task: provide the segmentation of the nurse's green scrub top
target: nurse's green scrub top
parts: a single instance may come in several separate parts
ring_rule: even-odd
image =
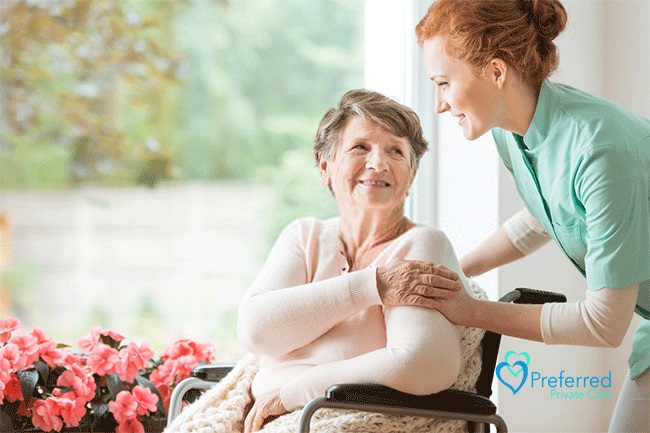
[[[595,291],[604,287],[616,289],[640,283],[636,312],[643,317],[634,337],[633,349],[629,361],[631,379],[636,378],[650,367],[650,216],[650,120],[632,113],[619,105],[568,86],[556,84],[547,80],[543,83],[532,122],[524,137],[499,128],[492,131],[501,158],[514,177],[519,194],[528,208],[586,278],[588,290]]]

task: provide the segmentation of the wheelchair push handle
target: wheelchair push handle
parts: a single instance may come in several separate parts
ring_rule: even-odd
[[[556,303],[562,303],[567,301],[566,296],[558,293],[526,288],[516,288],[516,289],[504,295],[500,300],[502,302],[510,302],[522,304],[533,304]]]
[[[203,380],[211,382],[218,382],[221,380],[233,369],[234,365],[230,364],[219,365],[217,364],[207,364],[205,365],[199,365],[194,368],[190,373],[190,377],[198,378]]]

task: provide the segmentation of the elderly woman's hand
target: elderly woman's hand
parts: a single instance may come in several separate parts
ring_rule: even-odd
[[[282,403],[280,396],[279,389],[260,396],[256,399],[254,404],[245,420],[244,429],[244,433],[250,433],[258,431],[262,428],[267,419],[271,420],[288,412]]]
[[[377,284],[380,297],[384,306],[417,306],[431,308],[437,308],[441,306],[440,300],[454,298],[455,292],[460,291],[462,287],[457,274],[442,265],[438,265],[428,262],[413,261],[394,259],[385,266],[377,269]]]

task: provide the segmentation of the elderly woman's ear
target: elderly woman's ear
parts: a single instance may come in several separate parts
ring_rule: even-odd
[[[331,180],[327,168],[328,161],[323,155],[319,153],[318,158],[318,164],[320,177],[323,185],[327,187],[332,191]]]

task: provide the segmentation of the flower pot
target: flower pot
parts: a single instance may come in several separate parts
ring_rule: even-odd
[[[92,426],[64,427],[59,431],[62,433],[70,433],[74,432],[79,433],[115,433],[115,425],[107,426],[97,426],[93,428]],[[160,433],[165,429],[167,422],[167,418],[144,418],[140,420],[144,427],[145,433]],[[0,433],[32,433],[42,432],[42,430],[35,428],[20,429],[18,430],[2,425],[0,428]]]

